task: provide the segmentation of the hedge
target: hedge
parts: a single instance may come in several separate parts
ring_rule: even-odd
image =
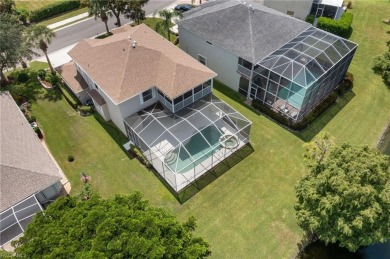
[[[80,104],[80,103],[76,96],[68,90],[66,86],[65,86],[61,83],[59,83],[59,88],[62,93],[64,97],[67,101],[72,107],[73,109],[77,109]]]
[[[342,37],[347,38],[350,34],[352,30],[351,23],[352,25],[353,18],[353,14],[351,13],[344,13],[339,20],[336,20],[324,17],[320,17],[318,20],[317,27],[328,32],[335,34]]]
[[[315,16],[313,15],[308,15],[305,20],[307,22],[311,24],[313,24],[315,19]]]
[[[48,5],[42,7],[38,9],[34,10],[30,12],[30,22],[38,22],[56,15],[69,11],[76,9],[80,7],[80,0],[68,0],[64,1],[58,1]]]

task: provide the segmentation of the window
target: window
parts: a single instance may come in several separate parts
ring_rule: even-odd
[[[241,58],[242,57],[239,57],[238,64],[250,70],[252,69],[252,63],[246,60]]]
[[[184,94],[184,99],[186,99],[192,96],[192,90],[189,91]]]
[[[194,93],[197,93],[201,91],[202,89],[202,85],[200,85],[195,88],[194,89]]]
[[[287,15],[294,17],[294,12],[292,11],[287,11]]]
[[[206,41],[207,44],[212,45],[212,43],[208,41]]]
[[[152,89],[150,89],[142,93],[142,102],[145,102],[153,98],[153,93]]]
[[[198,54],[198,61],[201,63],[206,66],[207,64],[207,59],[201,55]]]

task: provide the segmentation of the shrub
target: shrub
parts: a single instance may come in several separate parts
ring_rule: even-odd
[[[72,155],[68,155],[67,161],[68,159],[69,162],[73,162],[74,160],[74,156]]]
[[[108,37],[114,34],[110,32],[109,34],[105,33],[94,38],[97,39],[103,39]]]
[[[267,106],[263,104],[258,100],[253,100],[252,103],[253,108],[267,115],[278,122],[294,130],[301,130],[307,127],[311,123],[323,112],[332,104],[337,100],[338,96],[334,91],[327,97],[316,107],[310,112],[300,121],[296,122],[293,120],[284,116],[280,113],[273,110]]]
[[[315,19],[315,16],[313,15],[308,15],[305,20],[307,22],[311,24],[313,24]]]
[[[21,61],[21,65],[23,69],[26,69],[27,67],[27,63],[25,61]]]
[[[352,30],[351,23],[352,25],[353,18],[353,14],[351,13],[344,13],[339,20],[336,20],[324,17],[320,17],[318,20],[317,27],[328,32],[335,34],[342,37],[347,38],[350,34]]]
[[[57,84],[59,81],[59,77],[56,75],[50,75],[50,82],[52,86],[58,85]]]
[[[29,123],[37,122],[36,121],[36,117],[34,116],[29,117],[28,115],[26,116]]]
[[[136,146],[132,145],[131,146],[131,150],[135,157],[137,157],[137,158],[140,162],[141,163],[147,167],[147,168],[151,168],[152,166],[151,164],[143,154]]]
[[[37,74],[40,79],[41,79],[45,78],[46,74],[46,70],[42,69],[41,69],[39,70],[38,70]]]
[[[39,127],[35,127],[34,130],[37,135],[39,139],[43,139],[43,135],[42,132]]]
[[[46,74],[44,79],[46,82],[50,82],[51,80],[51,74]]]
[[[78,111],[79,109],[80,114],[85,115],[87,115],[93,112],[93,107],[89,106],[78,106]]]
[[[29,79],[29,75],[25,72],[23,71],[19,73],[17,77],[17,81],[23,83],[23,82],[27,82]]]
[[[55,15],[63,13],[80,7],[80,0],[68,0],[66,1],[58,1],[48,5],[42,7],[38,9],[34,10],[30,12],[30,21],[33,22],[37,22],[51,17]]]
[[[58,83],[59,87],[58,89],[60,90],[64,97],[67,101],[72,107],[73,109],[77,109],[80,103],[76,96],[66,87],[61,83]]]

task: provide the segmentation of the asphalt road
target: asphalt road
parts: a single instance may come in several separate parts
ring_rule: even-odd
[[[95,18],[89,18],[89,19],[57,31],[56,32],[56,36],[53,40],[51,44],[49,45],[48,52],[51,53],[76,43],[83,39],[92,37],[104,32],[105,32],[105,25],[99,18],[95,20]],[[176,0],[149,0],[148,4],[144,8],[146,15],[152,14],[174,3]],[[114,16],[109,18],[108,25],[110,29],[115,28],[116,17]],[[122,15],[121,20],[122,25],[130,22],[130,19],[125,19]],[[42,56],[44,54],[40,51],[36,51]]]

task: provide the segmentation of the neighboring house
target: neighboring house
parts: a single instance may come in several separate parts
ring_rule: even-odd
[[[36,213],[42,211],[45,204],[58,196],[62,187],[61,181],[62,177],[61,171],[43,146],[32,128],[9,93],[3,91],[0,95],[0,108],[1,112],[0,129],[1,140],[0,145],[0,238],[0,247],[8,243],[15,238],[19,236],[25,231],[28,224]]]
[[[314,108],[336,88],[345,75],[355,52],[357,45],[347,40],[321,30],[317,29],[309,24],[254,2],[245,4],[235,1],[213,1],[192,10],[179,22],[180,48],[213,70],[219,75],[215,78],[250,99],[255,99],[286,116],[298,121]]]
[[[304,21],[309,14],[317,16],[315,18],[321,17],[325,17],[333,19],[339,19],[344,12],[343,4],[343,0],[264,0],[264,4],[265,6],[276,10]]]
[[[86,39],[77,44],[68,54],[74,60],[58,69],[70,89],[83,101],[86,93],[91,97],[98,113],[106,120],[110,120],[139,148],[154,167],[176,192],[181,190],[249,141],[250,122],[230,107],[212,95],[213,79],[216,75],[213,71],[206,67],[145,25],[143,24],[133,27],[125,25],[113,31],[114,35],[104,39]]]

